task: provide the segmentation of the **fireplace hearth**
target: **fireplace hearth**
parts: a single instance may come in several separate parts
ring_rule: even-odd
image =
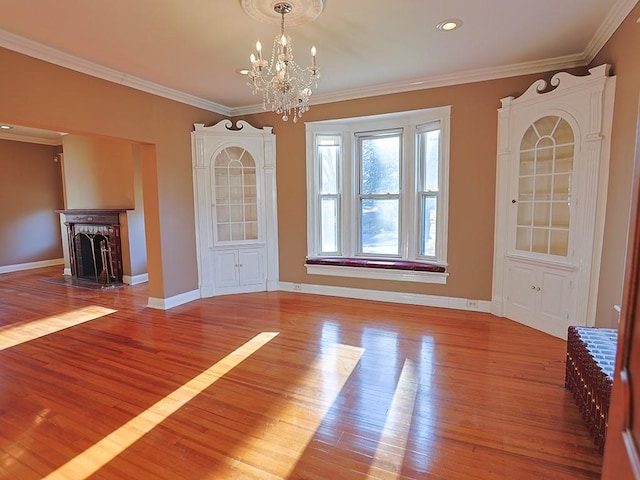
[[[92,282],[102,287],[110,287],[115,285],[122,284],[122,256],[119,215],[127,210],[103,209],[96,209],[84,210],[77,209],[73,210],[60,210],[65,216],[65,224],[67,228],[67,234],[71,272],[73,277],[84,282]]]

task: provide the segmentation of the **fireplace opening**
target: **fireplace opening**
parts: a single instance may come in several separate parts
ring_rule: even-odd
[[[71,274],[76,280],[92,282],[104,288],[121,284],[123,278],[119,214],[125,210],[63,210],[65,215],[68,239]]]
[[[91,280],[103,284],[109,284],[117,280],[114,275],[112,254],[109,245],[109,237],[101,234],[94,234],[81,233],[76,235],[75,242],[80,244],[75,248],[79,248],[78,261],[78,273],[77,277],[87,280]]]

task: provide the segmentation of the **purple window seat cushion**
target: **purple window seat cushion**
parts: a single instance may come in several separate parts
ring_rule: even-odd
[[[437,265],[425,263],[400,260],[396,261],[338,257],[324,257],[322,258],[309,258],[305,261],[307,265],[317,265],[340,266],[355,267],[374,268],[403,270],[418,271],[439,273],[443,273],[447,270],[444,267]]]

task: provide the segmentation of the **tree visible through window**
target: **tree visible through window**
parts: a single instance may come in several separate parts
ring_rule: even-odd
[[[448,213],[448,151],[450,106],[411,112],[341,120],[307,123],[308,258],[339,257],[399,261],[426,262],[446,267],[446,256]]]
[[[360,243],[359,253],[363,254],[399,256],[400,198],[401,133],[389,133],[380,135],[358,135],[358,159],[360,164],[359,211],[359,222],[360,226],[359,235]]]

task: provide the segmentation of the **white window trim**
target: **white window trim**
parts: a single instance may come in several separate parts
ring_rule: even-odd
[[[339,242],[340,254],[346,257],[355,258],[357,250],[355,244],[353,222],[357,221],[353,216],[357,177],[351,165],[351,159],[355,154],[354,136],[356,132],[403,128],[405,132],[403,148],[407,155],[414,156],[416,148],[416,136],[421,125],[440,120],[441,130],[440,197],[441,201],[438,207],[438,230],[436,251],[439,255],[437,259],[421,259],[417,257],[417,245],[413,242],[402,242],[400,261],[409,261],[447,267],[448,208],[450,123],[451,105],[434,108],[344,119],[313,122],[306,122],[307,222],[307,254],[309,258],[324,257],[319,253],[319,228],[316,221],[318,209],[317,178],[315,159],[315,136],[319,134],[340,136],[342,143],[342,156],[343,166],[340,173],[340,187],[342,206]],[[443,284],[447,281],[448,273],[415,271],[409,270],[327,265],[306,265],[307,273],[323,275]],[[418,223],[419,207],[405,195],[402,213],[401,224]],[[415,162],[408,162],[407,181],[403,181],[403,189],[410,181],[415,192],[418,179],[415,170]],[[406,228],[400,233],[403,238],[406,234]]]

